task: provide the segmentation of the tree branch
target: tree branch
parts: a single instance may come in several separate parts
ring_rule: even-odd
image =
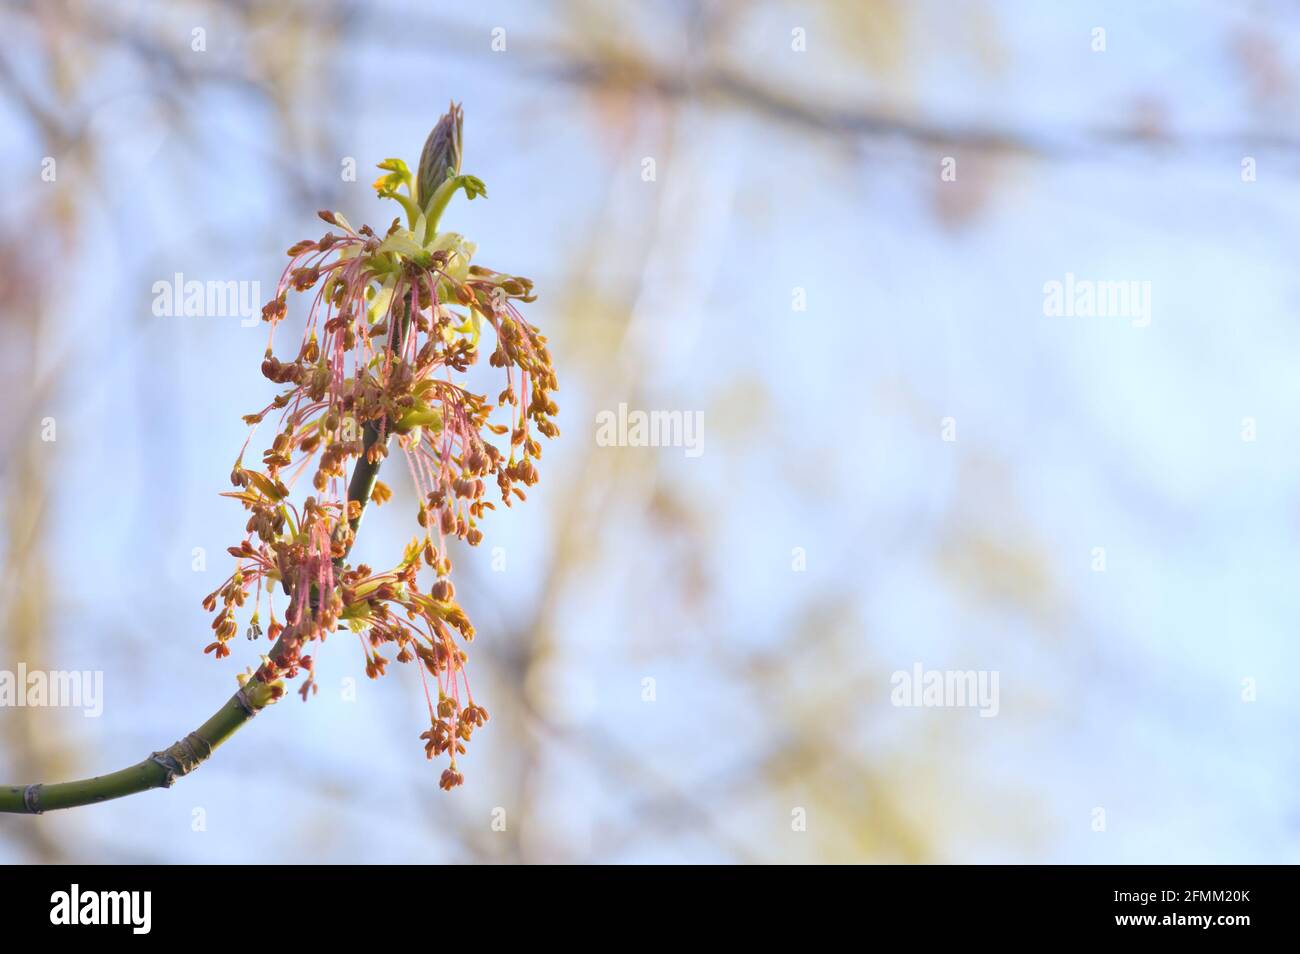
[[[105,775],[63,783],[0,786],[0,813],[40,814],[46,811],[83,806],[172,785],[176,778],[190,773],[211,755],[213,751],[275,699],[271,686],[255,676],[249,678],[225,704],[197,729],[169,747],[127,768]],[[364,426],[363,451],[355,465],[348,485],[347,502],[358,501],[363,514],[371,495],[383,457],[370,461],[370,450],[377,443],[387,444],[389,429],[386,422],[379,426],[372,422]],[[410,299],[403,320],[394,330],[392,351],[399,355],[410,320]],[[282,634],[267,655],[272,661],[279,656],[285,642]],[[360,513],[350,523],[354,536],[362,517]],[[339,563],[348,555],[345,551]]]

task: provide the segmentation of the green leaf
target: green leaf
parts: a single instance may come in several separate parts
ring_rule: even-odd
[[[373,186],[381,196],[393,195],[402,185],[410,186],[412,182],[412,175],[403,160],[396,158],[388,158],[378,164],[379,169],[386,170],[387,174],[376,179]]]

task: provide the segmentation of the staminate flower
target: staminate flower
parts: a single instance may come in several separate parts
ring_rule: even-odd
[[[416,179],[400,159],[385,159],[375,189],[404,209],[382,237],[365,225],[355,229],[336,211],[319,213],[332,230],[289,248],[290,261],[262,315],[273,332],[287,316],[289,292],[310,293],[304,333],[292,360],[277,359],[269,342],[261,371],[283,389],[267,407],[244,418],[254,429],[271,415],[277,429],[258,466],[246,466],[247,441],[232,471],[233,496],[250,512],[244,540],[229,551],[239,561],[235,572],[204,600],[214,617],[215,640],[204,650],[222,658],[238,629],[236,614],[252,593],[254,609],[247,632],[250,639],[261,638],[260,607],[267,601],[273,647],[254,677],[282,693],[282,679],[306,673],[299,691],[305,699],[316,688],[307,645],[346,625],[360,638],[367,675],[376,679],[391,658],[420,665],[431,723],[422,736],[427,757],[449,755],[439,786],[447,790],[463,782],[455,758],[489,715],[470,695],[464,647],[475,631],[455,597],[448,543],[453,536],[478,545],[491,481],[507,507],[536,481],[541,448],[534,434],[557,437],[554,373],[544,337],[524,319],[515,303],[535,300],[530,280],[471,264],[476,247],[458,233],[438,231],[440,216],[458,190],[470,199],[487,194],[480,179],[460,173],[462,112],[455,103],[428,137]],[[346,562],[366,500],[383,505],[392,492],[374,478],[392,440],[402,449],[417,496],[415,518],[420,530],[393,569],[380,572]],[[490,365],[504,371],[504,386],[494,401],[465,389],[464,374],[485,347],[484,325],[491,333]],[[290,492],[305,474],[314,492],[295,505]],[[280,622],[273,602],[277,586],[288,599]]]

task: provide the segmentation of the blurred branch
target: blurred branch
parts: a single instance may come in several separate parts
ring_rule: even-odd
[[[582,87],[649,93],[667,100],[716,99],[772,120],[824,135],[905,141],[918,146],[948,150],[960,149],[1063,159],[1083,159],[1105,147],[1163,147],[1187,150],[1205,150],[1247,145],[1282,150],[1300,149],[1300,138],[1284,133],[1254,132],[1165,136],[1146,126],[1126,126],[1063,131],[1055,137],[1020,128],[978,124],[943,124],[891,115],[877,110],[826,105],[789,93],[734,70],[713,66],[676,73],[643,61],[610,57],[573,60],[540,68],[542,74],[552,79]]]

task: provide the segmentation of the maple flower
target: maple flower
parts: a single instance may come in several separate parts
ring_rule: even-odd
[[[481,179],[460,173],[463,111],[454,103],[426,141],[416,177],[400,159],[385,159],[374,189],[403,208],[382,236],[366,226],[355,228],[338,212],[319,213],[332,230],[288,249],[290,261],[262,313],[272,332],[261,368],[265,377],[283,387],[266,407],[244,418],[254,428],[231,473],[232,493],[249,514],[244,540],[230,550],[237,569],[205,601],[216,637],[205,650],[222,659],[238,629],[237,612],[252,598],[248,638],[274,640],[274,648],[254,675],[280,692],[281,680],[307,673],[299,690],[305,700],[315,689],[313,660],[303,649],[343,627],[358,635],[369,677],[382,676],[390,658],[420,667],[431,725],[421,736],[428,758],[449,757],[439,785],[448,790],[464,781],[455,759],[489,714],[470,694],[464,648],[475,631],[455,596],[448,542],[453,537],[478,545],[491,482],[507,507],[538,479],[539,435],[554,438],[557,382],[544,336],[524,318],[517,305],[534,301],[532,281],[473,263],[476,246],[457,233],[438,230],[442,214],[458,191],[471,200],[487,194]],[[374,477],[392,442],[402,451],[417,497],[414,515],[419,530],[393,569],[379,571],[346,562],[366,499],[384,505],[393,493]],[[275,356],[273,338],[295,292],[308,298],[302,338],[288,361]],[[505,385],[494,400],[466,388],[465,373],[490,346],[489,365],[502,371]],[[275,433],[256,467],[243,462],[253,435],[268,417],[275,421]],[[295,504],[293,490],[306,477],[313,492]],[[271,618],[264,632],[259,617],[264,600]],[[279,619],[274,600],[288,599]]]

